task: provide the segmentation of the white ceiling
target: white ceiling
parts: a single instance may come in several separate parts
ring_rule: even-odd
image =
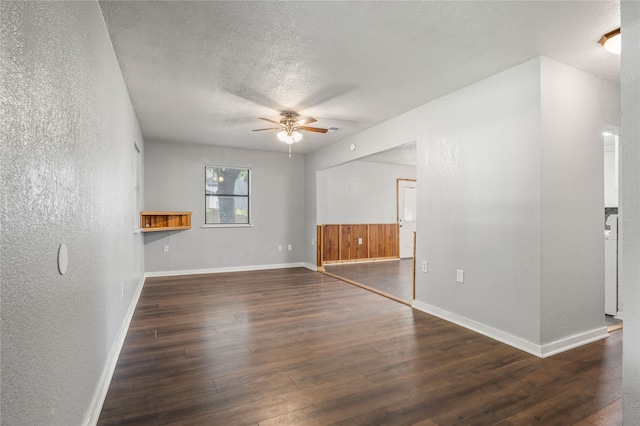
[[[619,1],[470,1],[435,1],[413,2],[386,1],[276,2],[230,1],[167,2],[145,1],[99,1],[105,21],[145,138],[284,152],[288,147],[277,139],[274,131],[254,132],[250,130],[270,126],[257,117],[279,119],[280,111],[290,110],[319,119],[313,126],[341,128],[336,133],[305,133],[302,141],[293,145],[294,153],[309,153],[456,90],[541,54],[609,80],[619,82],[619,57],[605,52],[597,42],[601,35],[619,26]]]

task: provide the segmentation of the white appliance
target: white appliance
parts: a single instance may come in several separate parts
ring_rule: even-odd
[[[618,265],[618,245],[617,236],[618,214],[610,214],[605,223],[609,229],[605,229],[605,314],[614,316],[617,315],[617,283],[618,279],[617,275]]]

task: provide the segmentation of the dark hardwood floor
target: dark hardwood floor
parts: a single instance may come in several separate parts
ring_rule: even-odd
[[[334,264],[328,264],[324,266],[325,270],[330,273],[364,285],[374,290],[383,292],[392,295],[410,304],[413,298],[413,258],[402,259],[367,262],[361,262]]]
[[[543,360],[383,297],[328,276],[300,268],[278,270],[147,279],[104,404],[99,424],[172,425],[466,425],[621,425],[621,332],[612,333],[609,338]]]

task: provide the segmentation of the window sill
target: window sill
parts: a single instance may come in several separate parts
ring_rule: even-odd
[[[201,226],[201,228],[251,228],[255,225],[251,224],[206,224]]]

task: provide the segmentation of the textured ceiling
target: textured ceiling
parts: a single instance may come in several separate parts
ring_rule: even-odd
[[[278,141],[273,131],[255,132],[251,129],[270,127],[257,117],[279,119],[280,111],[290,110],[319,119],[313,126],[341,128],[335,133],[320,134],[304,133],[303,140],[293,146],[295,153],[312,152],[439,97],[542,54],[611,81],[619,81],[619,57],[609,54],[596,43],[601,35],[619,26],[619,1],[536,1],[407,2],[389,1],[275,2],[231,1],[165,2],[143,1],[99,1],[102,12],[145,138],[286,152],[286,145]]]

